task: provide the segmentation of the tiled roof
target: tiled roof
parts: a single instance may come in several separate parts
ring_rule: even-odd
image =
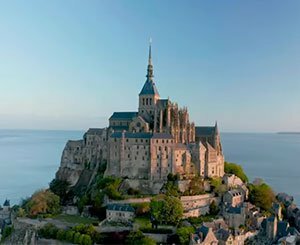
[[[138,112],[114,112],[112,116],[111,115],[110,119],[121,120],[126,120],[130,119],[128,120],[132,119],[138,115]]]
[[[124,204],[108,204],[107,206],[107,210],[118,211],[131,212],[135,212],[134,208],[130,205]]]
[[[215,131],[215,127],[213,126],[214,127],[208,126],[196,126],[195,129],[196,136],[209,136],[214,135]]]
[[[144,85],[139,95],[159,95],[159,94],[154,82],[150,79],[147,79],[147,80]]]

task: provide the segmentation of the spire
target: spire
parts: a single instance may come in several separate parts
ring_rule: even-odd
[[[218,125],[216,120],[215,125],[215,134],[218,134],[219,133],[218,129]]]
[[[147,76],[147,80],[152,80],[153,76],[153,67],[152,63],[151,50],[152,39],[150,37],[149,44],[149,53],[148,62],[147,73],[146,78]]]

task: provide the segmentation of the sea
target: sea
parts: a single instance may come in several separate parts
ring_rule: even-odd
[[[10,200],[12,204],[17,204],[29,196],[36,191],[47,187],[50,182],[54,177],[60,163],[61,154],[67,141],[72,140],[81,139],[84,133],[83,131],[66,131],[44,130],[0,130],[0,205],[6,198]],[[223,133],[221,136],[226,161],[241,164],[251,181],[257,178],[261,178],[272,187],[275,192],[285,192],[293,196],[296,203],[300,204],[300,134],[253,133]]]

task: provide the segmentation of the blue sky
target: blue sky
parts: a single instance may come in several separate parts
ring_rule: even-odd
[[[148,1],[144,0],[112,1],[67,1],[54,0],[50,1],[0,1],[0,128],[63,129],[85,129],[89,127],[104,127],[107,123],[107,119],[113,111],[131,111],[137,108],[138,94],[145,80],[149,36],[153,41],[152,48],[155,80],[161,96],[167,97],[189,108],[191,119],[199,125],[213,124],[217,119],[222,131],[249,132],[300,131],[300,1],[281,0],[257,1]]]

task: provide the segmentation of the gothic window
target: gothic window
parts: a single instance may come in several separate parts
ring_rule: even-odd
[[[126,139],[126,143],[127,142],[130,140]]]
[[[148,105],[148,98],[146,98],[146,105]]]
[[[143,155],[142,160],[145,160],[144,156]]]
[[[137,146],[137,149],[139,149],[139,146]]]
[[[164,143],[164,140],[162,140],[162,143]]]
[[[115,137],[114,141],[117,142],[117,139]]]
[[[150,98],[150,106],[152,103],[152,98]]]
[[[167,151],[168,150],[166,145],[165,147],[165,151]]]
[[[130,154],[128,154],[128,158],[130,158]]]
[[[143,139],[141,139],[141,142],[143,142]]]
[[[145,105],[145,99],[143,97],[142,102],[143,100],[143,105]]]
[[[166,142],[167,143],[169,143],[167,139]]]
[[[156,140],[156,143],[158,143],[158,140]]]
[[[135,139],[136,143],[138,142],[137,138],[136,141]]]
[[[161,146],[159,146],[159,151],[161,151]]]

